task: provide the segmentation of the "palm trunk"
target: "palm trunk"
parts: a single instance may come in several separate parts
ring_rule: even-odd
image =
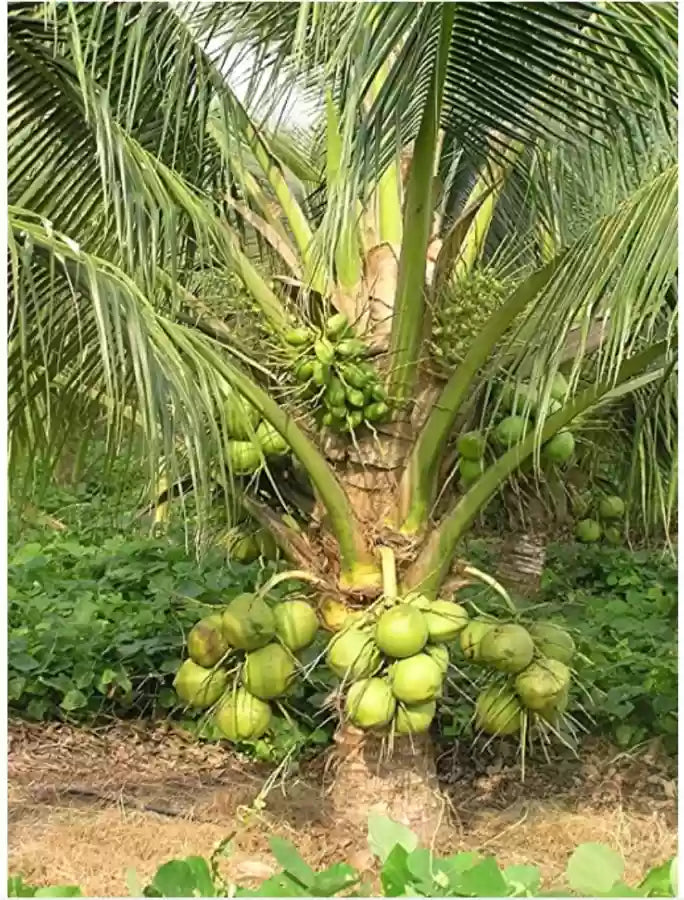
[[[538,531],[526,531],[512,534],[504,540],[499,559],[496,576],[498,581],[515,596],[525,599],[533,597],[540,589],[542,575],[546,560],[547,544],[546,535]]]

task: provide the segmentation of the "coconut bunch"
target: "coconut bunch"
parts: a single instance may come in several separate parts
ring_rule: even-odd
[[[370,351],[368,345],[356,336],[346,316],[339,313],[328,318],[319,330],[305,327],[293,329],[285,333],[284,338],[288,344],[299,351],[293,363],[293,375],[302,387],[303,396],[314,400],[319,425],[337,432],[352,432],[365,424],[370,426],[385,421],[390,415],[388,398],[375,367],[365,359]]]
[[[349,722],[360,729],[393,734],[416,734],[427,731],[435,715],[437,700],[441,695],[449,664],[448,644],[455,640],[468,623],[468,614],[461,605],[446,599],[431,600],[419,594],[410,594],[379,613],[370,612],[348,615],[339,630],[330,641],[326,656],[327,665],[339,678],[346,692],[344,714]]]
[[[268,422],[262,419],[257,409],[230,387],[224,389],[225,400],[223,410],[223,418],[229,438],[224,449],[224,459],[233,475],[251,475],[261,468],[264,457],[282,456],[289,452],[288,444],[276,429]]]
[[[224,609],[200,620],[189,633],[187,640],[188,657],[179,668],[174,681],[174,687],[179,698],[186,706],[196,709],[212,709],[215,725],[228,740],[235,742],[258,739],[268,730],[272,715],[272,702],[286,695],[301,668],[297,654],[313,644],[318,630],[318,619],[312,606],[303,599],[289,599],[272,605],[256,594],[245,593],[238,596]]]
[[[478,619],[468,623],[458,636],[464,659],[489,669],[498,677],[477,696],[475,707],[475,722],[478,729],[492,735],[511,735],[519,732],[526,712],[552,725],[556,724],[567,707],[571,675],[570,664],[575,653],[575,644],[570,634],[555,624],[548,622],[536,622],[528,629],[517,623],[498,624]]]
[[[616,495],[607,495],[602,497],[598,505],[597,517],[592,517],[588,514],[592,511],[590,507],[584,507],[585,517],[576,522],[575,533],[577,540],[583,543],[595,543],[603,537],[609,544],[620,544],[622,540],[622,531],[616,522],[624,517],[625,511],[625,504],[622,498]]]

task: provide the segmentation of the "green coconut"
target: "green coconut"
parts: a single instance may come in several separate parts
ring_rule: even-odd
[[[259,554],[259,547],[257,543],[254,539],[253,535],[245,535],[237,540],[230,550],[230,554],[231,558],[246,564],[252,562],[258,558]]]
[[[426,653],[439,665],[443,673],[446,673],[449,667],[450,661],[449,652],[447,646],[444,644],[427,644],[424,651]]]
[[[425,617],[420,610],[411,604],[403,603],[384,612],[378,620],[375,632],[375,640],[380,650],[389,656],[396,658],[403,658],[412,656],[419,652],[426,644],[428,637],[428,627]]]
[[[576,649],[574,640],[566,630],[550,622],[536,622],[528,629],[537,649],[542,656],[551,659],[555,659],[567,665],[571,662]]]
[[[411,605],[420,611],[424,613],[429,610],[433,599],[417,591],[411,591],[402,598],[401,602]]]
[[[292,652],[296,652],[310,645],[313,641],[318,630],[318,621],[315,611],[307,601],[294,599],[279,603],[274,609],[276,634],[285,646]]]
[[[380,728],[389,724],[396,710],[396,701],[389,684],[385,678],[372,677],[360,680],[351,685],[347,694],[345,704],[345,712],[348,719],[359,728],[366,729]]]
[[[574,451],[575,445],[574,437],[570,431],[563,429],[556,433],[553,438],[544,445],[542,452],[544,457],[553,463],[558,465],[566,463],[571,457]]]
[[[398,660],[391,668],[389,677],[395,697],[408,705],[425,702],[436,698],[441,692],[444,674],[439,664],[428,653],[420,653],[413,656]]]
[[[469,486],[478,480],[484,470],[484,464],[482,460],[475,461],[464,458],[461,458],[458,463],[458,469],[461,483],[465,486]]]
[[[272,533],[268,530],[264,528],[259,528],[253,535],[254,540],[260,555],[266,559],[275,560],[278,558],[278,546]]]
[[[543,708],[557,697],[569,686],[571,674],[569,668],[563,663],[556,659],[544,659],[533,662],[515,678],[515,689],[522,703],[529,709],[538,710]]]
[[[175,677],[173,685],[178,696],[186,705],[198,709],[206,708],[214,704],[221,696],[226,688],[228,681],[228,676],[226,672],[220,669],[211,670],[198,665],[191,659],[187,659],[181,665]]]
[[[536,390],[529,384],[525,383],[518,385],[509,384],[505,386],[501,394],[502,406],[515,415],[523,413],[532,414],[536,408],[538,399]]]
[[[617,519],[621,518],[624,514],[625,510],[625,502],[618,496],[605,496],[600,502],[599,509],[599,513],[601,518],[606,520]]]
[[[260,699],[265,700],[275,699],[285,694],[293,679],[296,667],[295,661],[290,652],[279,643],[271,643],[247,654],[242,676],[244,684],[249,692]]]
[[[492,735],[511,735],[517,733],[521,726],[522,708],[515,694],[507,688],[502,688],[496,685],[492,685],[481,693],[476,700],[475,709],[475,721],[478,729]]]
[[[256,430],[256,439],[265,456],[276,456],[286,454],[289,450],[289,446],[285,440],[276,428],[268,422],[264,420],[259,425]]]
[[[395,734],[418,734],[427,732],[434,718],[436,711],[436,702],[433,700],[428,702],[412,705],[400,704],[397,709],[394,722]]]
[[[243,475],[252,474],[258,470],[262,464],[262,456],[259,447],[251,441],[243,440],[232,440],[227,443],[224,455],[225,461],[234,475]]]
[[[592,543],[598,541],[601,536],[601,526],[596,520],[589,518],[581,519],[576,525],[575,530],[575,535],[580,542],[585,543]]]
[[[505,624],[493,628],[484,635],[481,642],[480,651],[481,661],[500,671],[510,673],[517,673],[526,668],[532,660],[534,653],[534,644],[532,638],[527,630],[518,624]]]
[[[485,452],[486,446],[486,438],[480,431],[470,431],[460,436],[457,441],[456,446],[457,451],[462,458],[473,461],[481,460]]]
[[[512,415],[501,420],[494,431],[494,436],[497,443],[504,448],[508,448],[515,444],[519,443],[525,436],[527,429],[527,422],[522,416]]]
[[[603,537],[609,544],[618,545],[623,542],[623,534],[620,528],[613,525],[609,525],[603,529]]]
[[[542,718],[552,724],[556,724],[561,715],[566,711],[569,700],[569,687],[567,687],[536,711]]]
[[[272,713],[270,705],[251,694],[242,687],[227,696],[217,709],[214,719],[216,725],[227,739],[235,742],[259,739],[267,730],[270,724]]]
[[[244,593],[236,597],[227,607],[222,616],[223,631],[231,646],[239,649],[248,651],[255,650],[269,643],[275,635],[275,619],[271,608],[259,597],[250,593]]]
[[[353,627],[349,627],[338,633],[331,640],[326,655],[327,666],[339,677],[347,681],[356,681],[373,675],[382,666],[382,657],[377,646],[368,632]]]
[[[456,637],[468,623],[468,614],[464,607],[452,601],[437,599],[431,603],[427,611],[423,613],[428,629],[428,640],[434,644],[449,642],[455,639]]]
[[[554,377],[551,384],[550,394],[551,398],[560,402],[564,401],[567,395],[569,385],[562,373],[558,372]]]
[[[221,614],[219,613],[203,618],[191,630],[187,639],[187,647],[190,658],[198,665],[207,668],[215,666],[228,652],[230,646],[224,635]]]
[[[223,408],[227,433],[237,441],[244,441],[252,438],[259,422],[260,416],[256,408],[231,389],[227,394],[227,399]]]
[[[481,662],[481,642],[483,638],[494,626],[493,624],[479,620],[471,620],[460,633],[459,640],[461,649],[465,658],[470,661],[477,663]]]

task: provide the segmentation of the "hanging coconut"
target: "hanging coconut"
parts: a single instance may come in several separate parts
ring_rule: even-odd
[[[486,448],[486,438],[480,431],[472,431],[463,434],[458,439],[456,445],[457,451],[462,458],[477,462],[483,458]]]
[[[444,675],[448,671],[450,660],[448,648],[445,644],[432,644],[428,643],[424,648],[424,652],[428,654],[439,666]]]
[[[227,399],[224,405],[224,413],[227,433],[236,441],[248,441],[252,439],[259,422],[259,413],[253,406],[234,390],[230,389],[226,391]]]
[[[187,647],[190,658],[197,664],[206,668],[212,668],[229,652],[230,646],[223,632],[222,615],[218,613],[202,619],[191,629],[187,639]]]
[[[307,601],[294,599],[284,601],[275,606],[274,611],[276,634],[280,640],[290,651],[295,652],[303,649],[312,643],[318,630],[318,620],[314,610]]]
[[[226,696],[217,709],[214,720],[218,728],[228,740],[235,742],[259,739],[266,732],[270,724],[272,713],[270,705],[251,694],[243,688],[239,688]]]
[[[258,446],[250,441],[244,441],[232,440],[227,443],[224,455],[225,461],[233,475],[243,475],[252,474],[258,470],[262,464],[262,457],[261,452]]]
[[[622,517],[625,512],[625,504],[621,497],[612,495],[604,497],[600,502],[599,509],[600,517],[605,520],[617,519]]]
[[[475,722],[478,729],[492,735],[511,735],[516,733],[520,730],[521,724],[522,709],[516,696],[509,689],[493,685],[483,691],[477,698],[475,708]]]
[[[484,636],[495,626],[491,623],[478,620],[471,620],[460,633],[459,640],[461,649],[465,658],[469,661],[476,663],[481,662],[481,642]]]
[[[210,669],[199,666],[190,659],[186,659],[181,665],[175,677],[173,685],[178,697],[188,706],[198,709],[206,708],[214,704],[221,696],[226,688],[228,681],[228,676],[226,672],[220,669]]]
[[[523,383],[518,385],[510,384],[506,385],[502,391],[501,396],[501,405],[515,416],[523,414],[533,414],[536,408],[538,401],[537,391],[528,383]]]
[[[278,556],[278,545],[272,533],[267,528],[259,528],[254,533],[253,537],[259,551],[260,556],[268,560],[277,560]]]
[[[259,548],[252,535],[245,535],[237,540],[230,550],[230,557],[235,560],[244,564],[250,563],[257,559],[259,555]]]
[[[360,680],[351,685],[347,693],[345,704],[345,712],[347,717],[354,725],[365,730],[382,727],[389,724],[395,712],[396,702],[387,680],[383,678],[373,677]]]
[[[523,440],[527,431],[527,422],[522,416],[512,415],[501,420],[494,431],[494,436],[497,443],[502,448],[507,449]]]
[[[436,702],[433,700],[423,703],[412,705],[399,704],[396,712],[394,721],[395,733],[400,735],[424,733],[428,731],[436,713]]]
[[[231,646],[243,650],[255,650],[269,643],[275,635],[275,620],[271,608],[258,596],[247,592],[236,597],[228,606],[222,615],[223,630]]]
[[[534,644],[532,638],[527,630],[518,624],[506,624],[492,628],[483,636],[480,647],[480,656],[482,662],[500,671],[513,674],[521,671],[527,667],[532,660],[534,652]]]
[[[609,543],[613,545],[618,545],[623,543],[623,535],[621,529],[615,526],[609,525],[603,529],[603,538]]]
[[[378,620],[375,632],[375,640],[380,650],[389,656],[396,658],[403,658],[412,656],[420,651],[426,643],[428,638],[428,629],[426,619],[419,609],[410,604],[405,603],[396,606],[384,612]]]
[[[271,643],[247,654],[242,676],[245,687],[252,694],[262,700],[270,700],[281,696],[286,693],[293,679],[296,668],[295,660],[287,649],[277,643]]]
[[[409,705],[425,702],[434,699],[440,695],[443,681],[444,673],[437,662],[428,653],[420,653],[413,656],[399,660],[391,666],[389,676],[392,690],[396,698]]]
[[[567,687],[543,706],[536,711],[539,716],[551,724],[555,725],[567,708],[569,700],[569,687]]]
[[[539,653],[544,657],[558,660],[567,665],[571,662],[576,649],[574,640],[569,633],[562,628],[550,622],[537,622],[530,626],[529,632]]]
[[[556,465],[561,465],[567,462],[572,456],[575,446],[575,441],[571,432],[564,429],[556,433],[551,440],[546,443],[542,449],[542,453],[545,458]]]
[[[256,440],[265,456],[277,456],[285,454],[289,451],[289,446],[278,430],[268,422],[264,420],[259,425],[256,430]]]
[[[484,465],[483,460],[474,461],[465,458],[461,458],[458,463],[458,469],[461,482],[463,486],[468,487],[477,481],[481,476],[484,470]]]
[[[538,710],[543,708],[557,697],[569,686],[571,674],[569,668],[563,663],[555,659],[542,659],[534,662],[515,678],[515,689],[522,703],[529,709]]]
[[[601,526],[597,521],[589,518],[585,518],[577,523],[575,530],[575,535],[580,542],[585,543],[592,543],[598,541],[601,536]]]
[[[331,639],[326,655],[327,664],[337,676],[346,681],[354,681],[374,675],[382,665],[382,656],[377,646],[368,632],[351,626],[340,632]]]
[[[567,380],[562,373],[558,372],[554,376],[551,384],[550,395],[553,399],[562,402],[565,400],[569,387]]]
[[[437,599],[431,603],[428,609],[423,613],[428,629],[428,640],[434,644],[449,642],[455,639],[456,637],[468,623],[468,614],[464,607],[452,601]]]

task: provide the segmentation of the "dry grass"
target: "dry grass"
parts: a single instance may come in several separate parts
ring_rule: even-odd
[[[168,729],[119,726],[98,733],[64,727],[10,727],[9,869],[33,883],[79,883],[90,896],[127,896],[126,869],[133,867],[144,884],[163,860],[192,854],[209,855],[218,842],[234,831],[233,852],[224,864],[225,874],[251,885],[274,871],[266,837],[274,832],[293,841],[311,864],[318,867],[346,857],[362,867],[367,860],[364,835],[341,829],[327,815],[317,766],[288,781],[287,795],[275,789],[260,816],[246,809],[263,784],[266,769],[241,762],[220,748],[193,744]],[[478,848],[496,854],[502,864],[526,862],[539,865],[549,884],[560,877],[571,850],[582,841],[603,841],[621,852],[628,861],[627,877],[637,879],[644,870],[676,852],[676,803],[673,767],[657,755],[616,758],[613,748],[590,744],[580,762],[564,759],[538,766],[522,786],[516,768],[494,758],[481,772],[466,771],[466,760],[457,779],[448,788],[455,811],[454,824],[440,844],[440,851]]]

